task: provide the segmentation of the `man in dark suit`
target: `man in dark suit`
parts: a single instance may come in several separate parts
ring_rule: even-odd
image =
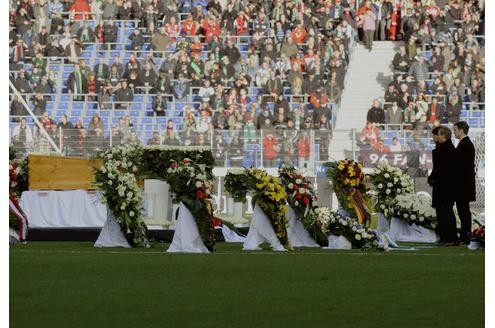
[[[428,179],[428,183],[433,187],[432,196],[432,205],[436,210],[438,222],[438,230],[440,238],[440,245],[445,246],[454,245],[456,241],[456,221],[453,209],[454,202],[455,172],[453,164],[455,160],[455,148],[451,140],[452,131],[445,126],[439,126],[432,131],[433,137],[437,147],[432,151],[433,169]]]
[[[455,151],[455,162],[457,165],[455,195],[455,201],[461,224],[460,243],[469,244],[469,239],[468,235],[471,230],[472,221],[469,201],[476,201],[475,176],[475,148],[468,135],[469,125],[464,121],[460,121],[454,124],[454,134],[456,138],[460,140]]]

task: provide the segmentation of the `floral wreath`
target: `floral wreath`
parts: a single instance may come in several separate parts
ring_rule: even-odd
[[[182,202],[191,212],[197,224],[198,230],[203,242],[210,252],[215,251],[215,236],[214,227],[216,223],[213,214],[213,207],[211,201],[211,195],[214,188],[214,181],[211,168],[207,168],[204,164],[194,164],[191,160],[186,158],[179,162],[172,161],[167,172],[167,181],[170,185],[173,196],[175,202]]]
[[[285,188],[287,195],[287,201],[296,214],[298,220],[300,220],[305,228],[315,239],[320,245],[326,245],[328,241],[326,233],[322,230],[320,226],[315,224],[315,213],[317,197],[310,181],[309,181],[293,166],[289,164],[283,164],[279,169],[279,177]]]
[[[322,165],[328,168],[327,173],[327,177],[331,180],[340,205],[351,217],[357,217],[360,224],[369,224],[371,220],[371,201],[367,194],[368,189],[366,177],[364,173],[362,164],[349,159],[346,159],[335,162],[327,162]]]
[[[349,240],[354,247],[367,251],[370,250],[385,250],[385,245],[381,240],[378,232],[358,223],[356,219],[344,216],[339,211],[333,211],[327,207],[315,208],[315,224],[319,226],[322,230],[324,232],[329,235],[343,236]]]
[[[398,195],[410,194],[414,192],[414,183],[411,177],[398,168],[390,166],[387,162],[380,162],[369,176],[370,185],[371,189],[370,193],[375,200],[375,211],[383,213],[387,219],[391,219],[394,212],[394,208],[395,200]]]
[[[412,194],[398,195],[396,197],[391,210],[392,216],[405,221],[409,224],[415,224],[434,231],[438,225],[435,209],[431,205],[431,198],[428,196],[420,194]]]
[[[103,151],[97,156],[104,159],[104,163],[95,173],[95,183],[103,192],[103,202],[107,203],[122,231],[131,246],[149,247],[149,243],[146,236],[147,230],[143,215],[144,202],[142,193],[135,175],[138,171],[138,164],[142,154],[142,148],[137,146],[129,145],[120,145]]]
[[[226,176],[225,181],[225,187],[227,191],[233,195],[235,194],[244,195],[249,191],[253,191],[254,193],[252,201],[253,205],[258,204],[268,218],[280,243],[285,247],[290,248],[286,227],[288,222],[286,215],[288,209],[286,205],[287,199],[287,195],[285,189],[277,178],[270,175],[264,170],[255,168],[243,169],[241,173],[239,170],[230,170]],[[236,181],[245,181],[242,185],[236,184]]]

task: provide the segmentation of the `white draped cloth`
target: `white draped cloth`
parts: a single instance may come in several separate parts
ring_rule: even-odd
[[[179,208],[179,213],[174,235],[172,242],[167,251],[171,253],[209,253],[209,251],[204,244],[200,236],[196,222],[192,214],[186,206],[181,201]]]
[[[341,236],[330,235],[329,237],[328,235],[328,247],[323,247],[323,249],[344,249],[349,250],[347,249],[352,249],[352,243],[345,237],[341,235]]]
[[[290,205],[288,208],[287,216],[289,221],[287,228],[288,237],[290,245],[297,247],[319,247],[319,246],[304,227],[304,226],[300,220],[298,220],[295,212]]]
[[[437,236],[434,231],[415,224],[410,225],[403,220],[396,218],[392,218],[390,228],[390,237],[394,240],[400,242],[412,242],[429,243],[433,243],[437,241]]]
[[[238,235],[235,231],[231,230],[228,226],[224,224],[221,229],[224,237],[225,242],[235,243],[240,242],[244,243],[246,241],[246,237]]]
[[[269,243],[274,251],[287,251],[281,244],[277,237],[271,224],[267,216],[263,211],[257,203],[254,208],[254,209],[253,217],[250,224],[249,231],[243,246],[243,250],[261,250],[260,245],[264,242]]]
[[[106,205],[102,204],[101,199],[101,192],[90,192],[83,190],[69,190],[65,191],[27,191],[23,192],[20,200],[20,205],[29,220],[29,228],[54,228],[77,227],[102,227],[107,219],[107,212]]]
[[[118,247],[131,248],[131,246],[128,242],[123,233],[120,226],[111,210],[107,206],[107,219],[94,246],[99,248],[106,247]]]

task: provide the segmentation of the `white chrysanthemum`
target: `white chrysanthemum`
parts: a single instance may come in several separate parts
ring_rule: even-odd
[[[202,186],[202,182],[200,181],[196,181],[196,185],[195,183],[196,188],[200,188]]]
[[[383,204],[381,204],[380,207],[381,209],[385,209],[385,205]]]
[[[361,235],[359,234],[355,234],[355,239],[357,240],[361,240]]]
[[[422,222],[424,221],[424,217],[419,217],[419,221]]]
[[[402,190],[399,188],[397,189],[397,193],[401,193]]]
[[[416,219],[416,215],[415,214],[411,214],[411,218],[412,220]]]
[[[393,185],[390,181],[389,183],[388,181],[387,186],[389,188],[393,187]]]
[[[383,184],[379,183],[381,184],[378,184],[378,188],[381,189],[383,188]]]
[[[289,189],[293,189],[294,186],[293,183],[289,183],[288,186]]]
[[[134,211],[130,211],[129,214],[130,217],[134,217],[135,216],[135,212]]]
[[[386,193],[387,195],[391,193],[391,190],[387,188],[386,191]]]
[[[121,210],[125,210],[126,207],[122,204],[121,204],[120,208]]]
[[[385,173],[384,176],[385,178],[389,178],[390,177],[389,173]]]
[[[298,192],[299,190],[299,193],[304,194],[305,192],[305,188],[299,188]]]
[[[409,216],[409,214],[408,213],[404,213],[403,217],[406,218],[410,217]]]
[[[112,180],[108,180],[108,184],[111,185],[113,184]]]

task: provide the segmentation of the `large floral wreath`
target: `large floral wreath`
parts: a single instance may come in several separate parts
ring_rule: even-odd
[[[371,200],[367,194],[368,188],[366,177],[362,170],[363,169],[362,164],[349,159],[346,159],[335,162],[330,162],[324,163],[324,166],[328,168],[327,173],[327,177],[331,180],[340,205],[351,217],[357,217],[360,224],[369,224],[371,220]]]
[[[131,145],[121,145],[105,150],[97,155],[104,159],[104,163],[95,173],[95,183],[103,192],[103,201],[107,203],[109,208],[115,217],[121,228],[127,240],[131,246],[149,247],[149,243],[146,236],[147,230],[143,215],[143,210],[144,202],[142,192],[138,184],[136,177],[138,170],[138,164],[142,155],[142,148]]]
[[[286,205],[287,199],[287,195],[285,189],[277,178],[270,175],[264,170],[255,168],[243,169],[243,174],[238,170],[228,173],[225,179],[225,187],[227,191],[233,195],[237,193],[245,195],[249,190],[254,192],[252,200],[253,204],[258,204],[265,214],[267,215],[277,237],[283,246],[290,248],[286,227],[288,221],[286,215],[288,209]],[[247,182],[241,185],[236,185],[235,181],[239,181],[239,179]],[[245,187],[245,191],[236,190]]]
[[[328,240],[327,236],[320,226],[316,224],[314,219],[315,213],[317,197],[311,182],[307,180],[304,176],[291,165],[282,165],[279,169],[279,177],[286,190],[288,203],[294,211],[297,217],[303,224],[305,228],[314,238],[320,245],[326,245]]]
[[[192,163],[192,161],[186,158],[179,162],[173,161],[167,171],[167,181],[170,185],[173,196],[175,202],[182,202],[191,212],[197,224],[198,230],[203,242],[210,252],[215,251],[215,235],[214,228],[215,222],[213,214],[213,209],[211,201],[211,195],[214,188],[214,182],[211,168],[206,167],[206,165]]]
[[[396,196],[401,195],[410,194],[414,192],[414,183],[411,177],[398,168],[390,166],[387,162],[383,162],[378,164],[374,171],[369,176],[370,187],[371,189],[370,193],[373,197],[375,202],[375,211],[383,213],[387,219],[391,219],[394,212],[394,207]]]

